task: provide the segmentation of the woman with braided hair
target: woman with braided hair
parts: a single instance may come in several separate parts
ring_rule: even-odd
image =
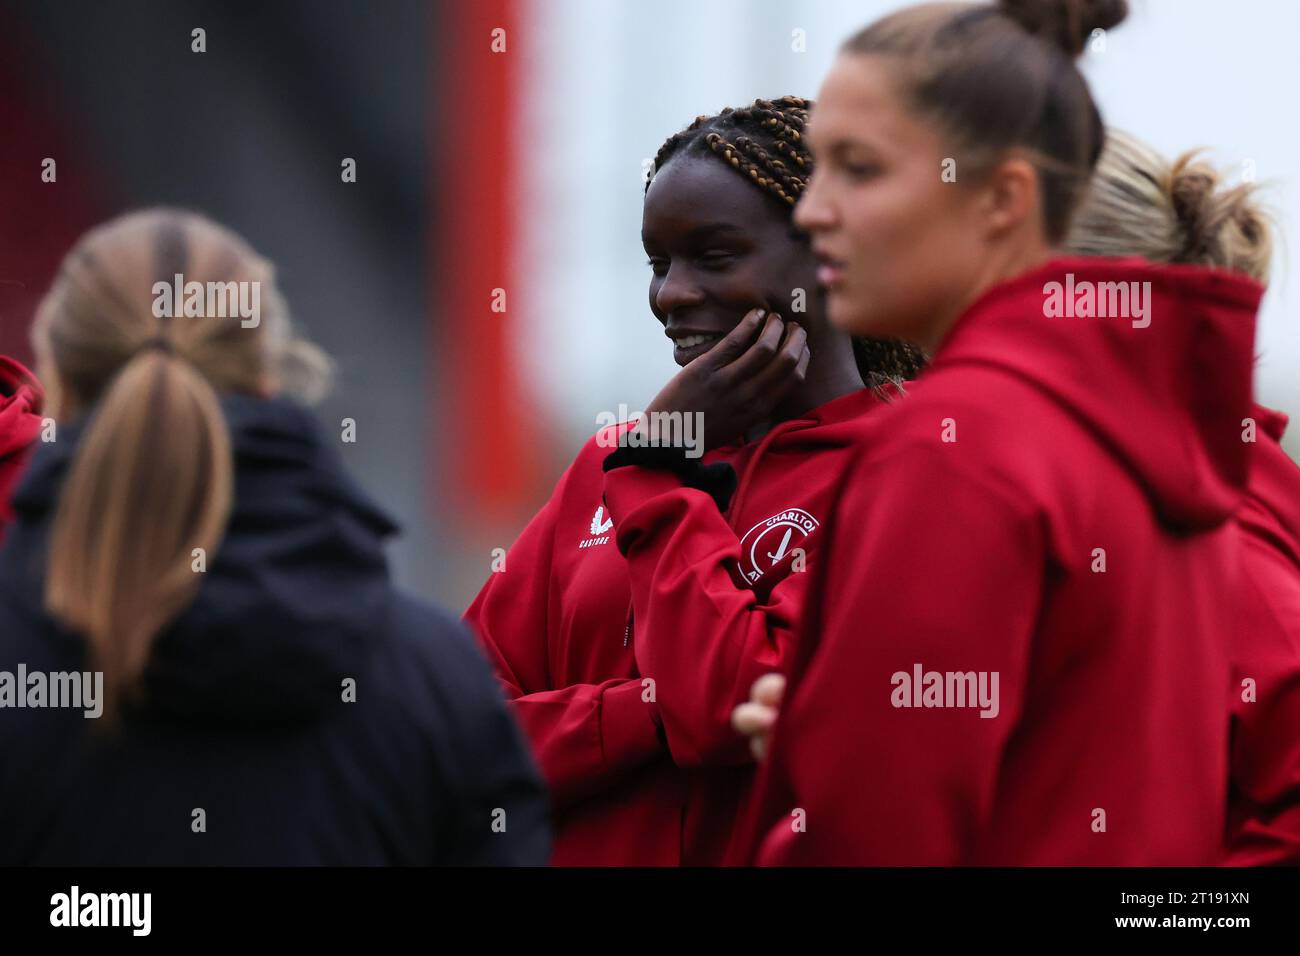
[[[642,237],[651,268],[649,303],[683,369],[655,397],[641,422],[611,427],[590,440],[468,610],[534,748],[554,795],[556,864],[689,865],[721,862],[754,766],[742,740],[729,729],[729,714],[759,674],[783,666],[798,641],[809,567],[815,565],[822,526],[833,518],[829,495],[867,412],[892,399],[922,364],[919,351],[902,343],[855,341],[828,323],[810,248],[790,218],[813,167],[803,136],[809,104],[795,96],[701,117],[661,147],[645,191]],[[643,447],[631,437],[659,415],[703,413],[704,455],[693,459],[681,448]]]
[[[781,232],[797,247],[807,248],[803,234],[794,230],[789,218],[811,175],[814,163],[803,138],[811,102],[799,97],[785,96],[776,101],[756,100],[752,107],[723,109],[717,116],[702,116],[661,146],[646,184],[647,206],[642,236],[655,277],[650,286],[652,312],[666,325],[666,333],[679,344],[685,339],[704,341],[677,350],[674,357],[683,365],[711,350],[722,336],[720,330],[695,330],[695,336],[679,335],[669,324],[659,297],[675,303],[674,293],[663,289],[670,257],[662,254],[659,232],[663,200],[650,201],[651,186],[672,158],[686,160],[663,174],[670,180],[686,179],[686,189],[664,187],[658,193],[673,198],[672,215],[692,205],[693,193],[710,194],[715,183],[753,203],[753,193],[738,190],[715,159],[778,201],[764,223],[773,239]],[[847,379],[856,390],[858,379],[874,389],[912,379],[924,364],[919,350],[903,341],[848,337],[825,321],[823,303],[809,256],[795,257],[775,268],[770,259],[734,255],[726,238],[700,232],[687,237],[696,245],[712,243],[706,267],[725,274],[731,284],[745,286],[744,294],[755,297],[749,286],[759,283],[758,306],[769,314],[763,326],[769,338],[783,324],[786,344],[803,334],[808,355],[818,355],[813,377]],[[783,393],[760,380],[747,390],[729,390],[729,398],[757,423],[775,408]],[[806,408],[820,396],[822,387],[817,381],[792,397],[792,405]],[[714,426],[725,432],[734,423],[711,405],[706,428]],[[795,301],[817,298],[813,311],[805,313]],[[695,370],[695,376],[718,363],[723,351]],[[727,265],[737,257],[742,267],[739,277]],[[670,222],[665,229],[668,240],[680,223]],[[791,345],[788,355],[802,357]],[[775,241],[766,248],[781,251]],[[763,274],[761,280],[744,270]],[[663,406],[660,400],[647,411]],[[794,389],[794,378],[785,385]]]

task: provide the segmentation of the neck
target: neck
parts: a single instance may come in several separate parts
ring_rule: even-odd
[[[838,331],[823,320],[809,333],[808,344],[811,356],[805,379],[784,396],[776,406],[769,420],[759,433],[760,435],[776,424],[801,417],[811,410],[830,401],[864,388],[864,381],[858,368],[850,337]]]
[[[955,295],[949,308],[943,310],[943,317],[930,331],[926,341],[917,343],[929,354],[934,354],[953,326],[972,304],[989,289],[1045,263],[1056,254],[1054,249],[1035,236],[1022,242],[1010,243],[990,253],[968,283]]]

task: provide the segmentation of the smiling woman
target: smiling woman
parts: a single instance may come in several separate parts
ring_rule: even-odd
[[[824,292],[817,286],[816,263],[805,236],[792,226],[791,214],[812,173],[814,162],[804,139],[811,102],[787,95],[775,101],[756,100],[752,106],[698,117],[690,126],[666,140],[658,152],[646,188],[642,237],[653,273],[649,291],[651,310],[676,344],[674,359],[683,366],[706,352],[753,307],[779,314],[803,328],[811,357],[809,379],[793,386],[784,411],[814,408],[831,381],[857,377],[870,386],[914,378],[923,363],[920,352],[906,343],[865,338],[851,339],[826,323]]]
[[[919,351],[894,342],[857,342],[828,323],[808,241],[792,227],[791,212],[813,166],[802,135],[810,104],[794,96],[700,118],[661,147],[645,193],[642,236],[652,269],[648,301],[682,368],[646,409],[646,417],[703,415],[705,455],[694,460],[684,448],[640,447],[641,424],[613,426],[589,441],[469,610],[551,785],[556,813],[555,863],[633,865],[722,863],[753,769],[728,717],[755,677],[788,661],[802,633],[807,569],[833,505],[828,491],[842,472],[866,414],[898,394],[897,381],[911,377],[922,363]]]

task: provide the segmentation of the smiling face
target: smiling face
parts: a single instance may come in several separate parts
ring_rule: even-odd
[[[987,204],[979,188],[969,188],[962,178],[970,170],[957,169],[958,182],[944,182],[944,161],[957,151],[935,127],[910,114],[890,81],[888,58],[841,53],[823,85],[810,123],[809,140],[818,165],[795,213],[795,221],[811,234],[820,264],[817,276],[826,290],[828,318],[836,327],[855,335],[904,338],[930,349],[965,304],[985,258],[988,229]]]
[[[780,205],[715,157],[680,154],[659,169],[646,194],[643,210],[642,240],[653,271],[649,288],[649,306],[674,342],[674,361],[683,366],[704,353],[739,322],[749,310],[760,306],[799,322],[809,331],[824,321],[824,306],[816,282],[816,263],[805,237],[798,232]],[[805,313],[793,313],[791,302],[799,289],[804,290]]]

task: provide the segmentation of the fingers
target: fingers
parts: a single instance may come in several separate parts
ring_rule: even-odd
[[[789,389],[802,380],[807,368],[805,353],[809,353],[806,330],[799,324],[792,322],[786,324],[786,332],[777,350],[764,368],[757,372],[746,386],[750,391],[755,401],[767,403],[769,407],[775,404]]]
[[[737,706],[733,711],[731,721],[733,729],[745,736],[751,736],[762,733],[767,733],[775,723],[778,715],[777,709],[751,702],[747,702]]]
[[[733,382],[738,382],[751,378],[767,367],[782,347],[784,334],[787,330],[780,316],[775,313],[769,313],[757,338],[740,354],[726,364],[726,373]]]
[[[777,709],[750,702],[736,706],[732,715],[732,726],[739,733],[749,738],[750,749],[756,760],[763,760],[766,754],[769,735],[778,715]]]
[[[695,360],[715,369],[732,363],[750,348],[763,321],[768,315],[767,310],[760,307],[749,311],[737,325],[712,348]]]
[[[786,686],[786,680],[784,676],[778,673],[769,673],[758,679],[754,684],[751,690],[751,701],[769,707],[776,708],[780,705]]]
[[[750,749],[756,760],[762,761],[765,757],[770,733],[779,715],[779,705],[782,699],[786,684],[785,678],[775,672],[759,678],[752,687],[750,701],[739,705],[732,711],[731,726],[740,734],[749,738]]]

